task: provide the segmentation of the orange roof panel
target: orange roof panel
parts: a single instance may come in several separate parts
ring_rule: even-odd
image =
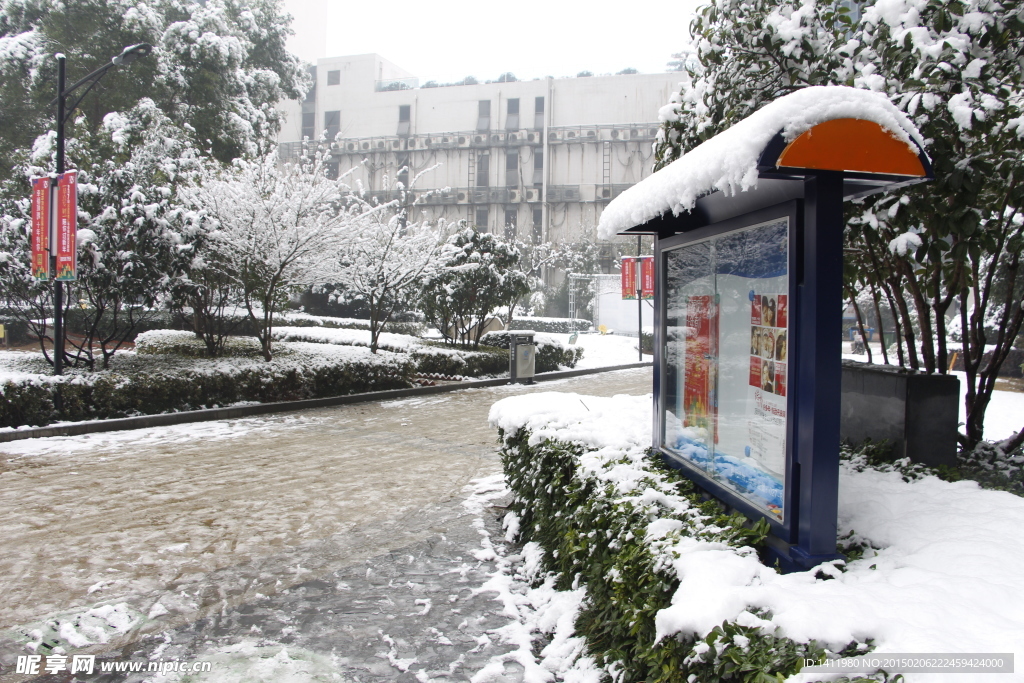
[[[927,175],[916,149],[897,139],[875,122],[860,119],[842,118],[823,122],[806,131],[791,142],[778,157],[777,166],[784,167],[886,174],[923,177]]]

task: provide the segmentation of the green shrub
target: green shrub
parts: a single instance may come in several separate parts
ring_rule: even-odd
[[[291,354],[268,363],[261,360],[191,362],[180,367],[164,364],[151,369],[152,357],[123,356],[112,371],[70,374],[59,377],[35,378],[0,384],[0,427],[10,427],[46,425],[59,420],[78,421],[211,408],[242,402],[272,402],[326,397],[408,387],[415,368],[409,358],[399,355],[352,357],[325,357],[293,350]],[[63,410],[57,411],[54,399],[58,397]]]
[[[208,357],[208,351],[204,341],[191,332],[161,329],[144,332],[136,337],[135,347],[137,354],[154,355],[170,354],[193,358]],[[245,336],[233,336],[225,338],[222,357],[262,357],[262,348],[257,338]]]
[[[536,351],[535,369],[537,373],[558,371],[566,367],[574,368],[583,355],[582,347],[565,345],[560,342],[545,335],[535,335]],[[506,331],[497,331],[485,334],[481,339],[481,343],[508,351],[511,344],[510,334]]]
[[[716,683],[727,680],[748,683],[774,683],[800,671],[805,658],[821,659],[827,652],[814,642],[804,644],[727,621],[700,640],[693,634],[679,634],[656,641],[655,618],[658,611],[670,605],[678,583],[659,541],[646,541],[646,529],[654,517],[680,520],[682,527],[676,534],[724,543],[745,554],[760,550],[769,528],[764,519],[753,525],[739,514],[726,515],[715,501],[703,502],[690,481],[664,465],[656,454],[650,451],[642,460],[643,479],[630,485],[637,492],[652,488],[658,496],[625,495],[614,485],[579,466],[584,449],[579,445],[549,440],[531,446],[529,431],[522,429],[514,434],[501,433],[503,467],[514,498],[509,508],[517,518],[521,542],[534,541],[543,546],[546,569],[557,574],[557,588],[567,591],[577,583],[587,587],[587,599],[575,622],[576,633],[587,640],[589,653],[608,671],[615,671],[617,683]],[[607,467],[638,464],[634,456],[623,453],[620,459],[608,462]],[[852,644],[842,654],[867,651]],[[886,680],[882,674],[862,680]],[[769,613],[751,609],[765,619]],[[663,500],[675,500],[671,508]]]
[[[593,323],[589,320],[585,319],[538,317],[525,317],[515,316],[511,325],[513,329],[532,330],[536,332],[569,334],[573,332],[580,332],[592,329]]]
[[[508,374],[509,369],[509,357],[507,349],[495,348],[481,345],[476,351],[456,349],[438,344],[426,343],[424,345],[413,350],[410,355],[416,365],[417,371],[422,374],[440,374],[478,377]]]

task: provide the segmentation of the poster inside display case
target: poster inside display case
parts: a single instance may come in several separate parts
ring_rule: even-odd
[[[789,341],[789,217],[784,217],[666,250],[663,254],[665,279],[665,348],[662,435],[662,447],[779,522],[785,522],[788,359]]]

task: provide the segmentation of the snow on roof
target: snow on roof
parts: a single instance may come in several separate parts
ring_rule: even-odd
[[[598,238],[608,239],[620,232],[646,222],[670,211],[675,215],[692,210],[697,199],[716,190],[733,194],[756,187],[758,179],[757,162],[768,142],[780,131],[788,143],[817,124],[840,118],[854,118],[875,122],[899,140],[913,147],[913,140],[923,147],[920,134],[909,118],[890,102],[884,94],[843,86],[815,86],[799,90],[774,101],[725,131],[696,147],[672,163],[626,191],[610,203],[601,216],[598,228]]]

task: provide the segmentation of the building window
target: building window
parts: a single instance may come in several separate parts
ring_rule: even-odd
[[[543,210],[539,208],[532,209],[532,235],[534,244],[539,244],[543,239]]]
[[[478,208],[476,210],[475,225],[477,229],[486,232],[488,228],[489,217],[487,208]]]
[[[477,159],[476,178],[476,187],[489,187],[489,155],[484,154],[479,156]]]
[[[302,137],[305,139],[315,139],[315,112],[302,113]]]
[[[534,154],[534,165],[532,183],[535,186],[541,186],[543,183],[543,151],[539,148]]]
[[[534,129],[544,129],[544,113],[545,109],[544,104],[544,97],[535,97],[535,116]]]
[[[491,127],[490,121],[491,105],[491,100],[482,100],[478,102],[478,118],[477,131],[489,131]]]
[[[328,141],[333,141],[340,129],[340,110],[333,111],[326,111],[324,114],[324,126]]]
[[[328,162],[326,170],[326,174],[328,178],[332,180],[336,180],[339,176],[339,162]]]
[[[519,98],[512,98],[507,101],[507,115],[505,128],[508,130],[515,130],[519,129]]]
[[[515,187],[519,186],[519,156],[518,152],[506,152],[506,186],[511,187]]]
[[[329,86],[340,85],[340,70],[329,70],[327,73],[327,85]]]
[[[504,234],[506,238],[510,239],[516,237],[517,233],[517,223],[518,213],[517,209],[505,209],[505,217]]]
[[[400,136],[409,136],[411,128],[411,105],[399,105],[399,117],[398,130],[397,134]]]

